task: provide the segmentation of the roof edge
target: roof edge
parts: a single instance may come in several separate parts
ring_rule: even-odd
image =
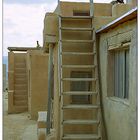
[[[103,26],[96,31],[96,34],[102,33],[107,31],[111,28],[113,28],[120,24],[125,22],[136,17],[137,17],[137,12],[138,8],[136,7],[132,9],[128,12],[118,18],[114,20],[108,24],[104,26]],[[131,18],[130,16],[131,14]]]

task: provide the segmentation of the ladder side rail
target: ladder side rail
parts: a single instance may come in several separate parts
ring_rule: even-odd
[[[47,124],[46,133],[49,134],[50,134],[51,122],[51,99],[52,95],[51,97],[52,91],[53,86],[52,88],[52,81],[51,83],[52,79],[51,75],[52,77],[53,67],[53,44],[49,44],[49,61],[48,76],[48,104],[47,109],[48,107],[47,114]]]
[[[60,76],[60,97],[61,95],[60,102],[60,106],[61,114],[60,118],[61,116],[60,121],[60,128],[61,126],[60,133],[60,139],[62,139],[63,135],[63,123],[62,125],[63,119],[63,109],[62,111],[63,105],[63,94],[62,96],[63,90],[63,85],[62,76],[63,78],[62,73],[63,75],[62,68],[62,38],[61,25],[62,27],[61,22],[61,18],[59,15],[59,60],[60,74],[59,72]]]
[[[95,31],[93,31],[93,37],[94,41],[93,48],[93,52],[95,53],[94,58],[94,65],[96,65],[97,67],[95,69],[95,75],[97,79],[96,83],[95,87],[96,85],[97,99],[96,97],[97,101],[97,105],[99,106],[97,116],[97,118],[99,122],[98,129],[98,134],[100,138],[101,136],[101,140],[102,140],[102,136],[101,131],[102,133],[101,122],[101,118],[102,120],[101,113],[101,109],[100,104],[101,106],[100,102],[100,98],[99,87],[99,80],[98,71],[98,67],[97,64],[98,66],[97,62],[97,53],[96,42]]]

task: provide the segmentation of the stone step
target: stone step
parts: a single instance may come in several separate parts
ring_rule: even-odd
[[[46,128],[47,115],[47,111],[39,111],[38,113],[38,117],[37,124],[38,128]]]
[[[69,140],[73,139],[78,140],[91,140],[89,139],[95,140],[99,140],[100,137],[98,135],[94,134],[64,134],[64,137],[61,139],[65,140]]]

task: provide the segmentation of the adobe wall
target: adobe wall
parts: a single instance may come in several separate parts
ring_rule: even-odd
[[[107,130],[108,140],[135,140],[137,135],[136,134],[137,129],[136,128],[137,120],[136,116],[137,102],[137,38],[136,33],[137,35],[137,27],[136,20],[132,20],[127,22],[126,22],[111,30],[110,30],[106,33],[102,33],[99,38],[99,47],[100,77],[101,85],[102,97],[106,126]],[[130,54],[129,55],[129,65],[130,69],[129,74],[129,98],[127,99],[122,99],[113,97],[109,97],[109,89],[112,87],[109,87],[108,70],[108,66],[111,64],[108,64],[108,59],[109,53],[108,48],[110,45],[115,47],[116,46],[123,42],[127,42],[127,40],[131,42],[129,50]]]
[[[89,3],[85,3],[71,2],[61,2],[60,5],[61,10],[60,11],[61,15],[66,16],[73,16],[73,11],[89,11],[90,7],[90,4]],[[94,16],[112,16],[112,4],[100,3],[94,3]]]
[[[37,119],[38,115],[38,111],[46,111],[47,109],[47,103],[48,85],[48,54],[45,54],[41,51],[32,50],[27,52],[27,64],[28,82],[28,104],[29,112],[32,120],[33,119]]]
[[[27,79],[26,70],[26,54],[24,53],[19,53],[9,52],[8,55],[8,113],[11,113],[24,112],[28,110],[27,105],[27,84],[26,77]]]
[[[44,20],[43,38],[44,44],[43,46],[45,47],[47,42],[57,42],[59,37],[59,30],[58,25],[59,27],[58,20],[58,14],[61,13],[62,16],[73,16],[73,11],[89,11],[89,4],[87,3],[83,3],[65,2],[60,2],[60,10],[59,12],[59,8],[57,5],[56,11],[55,9],[54,13],[46,13]],[[94,18],[93,22],[95,29],[96,30],[112,21],[118,17],[129,11],[133,6],[130,4],[117,4],[113,5],[108,3],[109,4],[101,3],[94,3]],[[72,27],[73,23],[73,21],[69,22],[70,26]],[[79,26],[82,26],[81,22],[79,20],[78,22]],[[87,24],[88,26],[88,23],[84,23]]]

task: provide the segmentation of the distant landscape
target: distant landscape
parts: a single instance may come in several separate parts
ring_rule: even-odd
[[[6,79],[8,79],[8,56],[3,56],[3,64],[6,64],[6,73],[7,71]]]

